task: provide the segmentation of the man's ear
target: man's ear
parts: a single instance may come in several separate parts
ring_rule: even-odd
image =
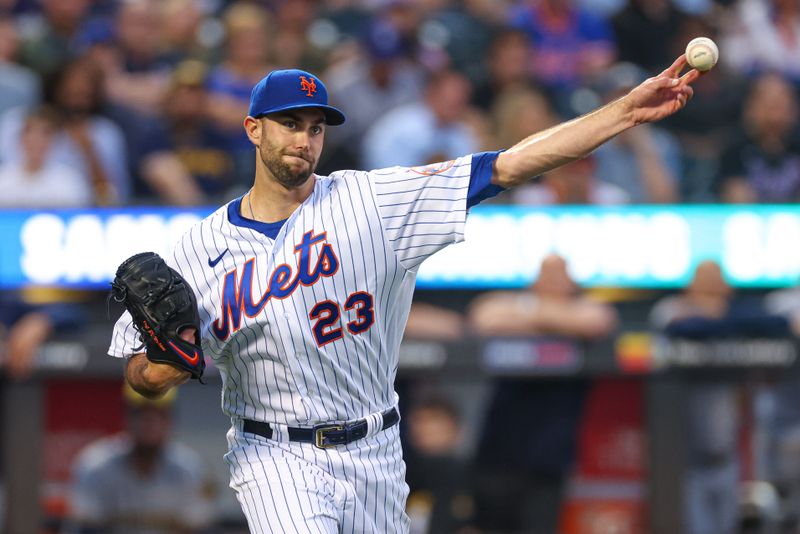
[[[263,132],[263,125],[261,120],[248,115],[243,122],[245,131],[251,143],[252,143],[256,146],[260,146]]]

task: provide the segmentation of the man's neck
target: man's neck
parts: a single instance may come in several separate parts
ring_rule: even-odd
[[[288,189],[283,186],[273,179],[263,176],[257,176],[253,187],[243,200],[242,211],[245,216],[257,221],[269,223],[285,220],[311,195],[316,181],[313,173],[305,183],[296,188]]]

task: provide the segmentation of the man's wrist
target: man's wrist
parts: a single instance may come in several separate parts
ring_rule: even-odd
[[[164,390],[164,392],[174,385],[178,385],[184,382],[186,378],[190,377],[190,373],[167,363],[158,363],[148,360],[147,365],[144,372],[146,376],[146,380],[155,387]]]
[[[187,381],[190,376],[188,372],[182,371],[167,364],[161,364],[153,362],[144,357],[139,362],[129,375],[131,386],[141,395],[151,399],[156,399],[166,394],[168,390]]]
[[[622,132],[643,122],[636,119],[636,106],[629,93],[612,102],[609,106],[613,107],[618,120],[621,125]]]

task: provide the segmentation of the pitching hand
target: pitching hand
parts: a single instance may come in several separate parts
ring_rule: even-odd
[[[697,80],[701,74],[698,70],[692,69],[681,76],[680,72],[688,64],[685,55],[680,55],[672,65],[657,76],[647,79],[622,98],[628,103],[635,124],[658,121],[676,112],[684,107],[693,94],[693,90],[690,84]]]

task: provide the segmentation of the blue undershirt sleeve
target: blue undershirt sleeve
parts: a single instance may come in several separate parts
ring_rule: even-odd
[[[471,162],[471,171],[467,199],[467,209],[487,199],[495,196],[506,189],[491,183],[494,162],[501,151],[474,153]]]

